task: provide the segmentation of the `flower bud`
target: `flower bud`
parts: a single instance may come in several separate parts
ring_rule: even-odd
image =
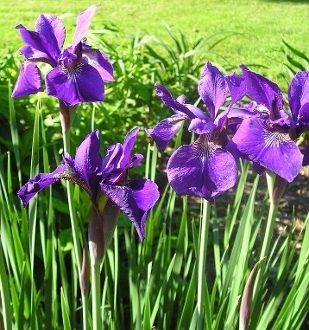
[[[86,249],[87,248],[83,248],[83,258],[81,271],[80,276],[80,287],[82,295],[86,295],[88,291],[89,285],[89,262],[88,255]]]
[[[116,225],[120,209],[112,202],[108,199],[102,211],[100,207],[93,204],[91,209],[89,225],[88,230],[88,238],[90,258],[92,264],[101,264],[104,255],[110,243],[115,230]],[[103,195],[99,196],[103,197]]]
[[[273,203],[279,203],[282,196],[285,190],[287,184],[287,180],[286,180],[278,175],[275,176],[275,177],[272,194],[270,200]]]

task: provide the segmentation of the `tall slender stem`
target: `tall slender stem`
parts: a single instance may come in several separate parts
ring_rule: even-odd
[[[91,265],[91,269],[92,279],[91,283],[92,301],[92,310],[93,326],[93,330],[102,330],[101,318],[100,301],[100,264],[96,263],[97,262],[92,262]]]
[[[272,173],[267,173],[267,182],[269,194],[270,203],[267,221],[265,232],[263,235],[263,240],[262,245],[259,256],[259,260],[269,257],[269,250],[271,245],[271,241],[275,225],[275,222],[279,205],[280,198],[273,199],[273,196],[275,179],[275,175]],[[266,271],[266,267],[267,261],[260,263],[259,271],[255,280],[255,284],[253,294],[254,299],[253,300],[253,306],[252,310],[256,309],[259,310],[262,308],[262,297],[264,289],[264,283]],[[255,322],[256,320],[252,321]]]
[[[201,219],[200,228],[200,240],[198,266],[198,274],[197,297],[197,312],[198,316],[197,325],[197,329],[200,330],[205,329],[203,324],[204,316],[204,303],[205,283],[206,279],[205,278],[205,270],[207,250],[207,245],[209,228],[210,216],[210,205],[207,200],[203,200],[203,211]]]
[[[78,223],[75,210],[74,201],[74,196],[73,185],[69,182],[67,182],[67,195],[68,201],[69,211],[71,222],[73,242],[75,256],[77,263],[78,273],[80,277],[82,267],[82,260],[81,255],[79,238],[78,231]],[[63,139],[64,152],[70,153],[70,127],[72,119],[72,115],[75,113],[70,114],[70,108],[66,106],[60,101],[60,119],[62,127]],[[82,300],[83,322],[83,329],[86,330],[88,329],[87,316],[87,308],[88,310],[87,301],[87,297],[83,293],[81,294]],[[75,107],[74,111],[77,109]]]

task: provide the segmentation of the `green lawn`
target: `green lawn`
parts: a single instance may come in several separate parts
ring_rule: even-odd
[[[129,1],[123,0],[103,1],[94,19],[92,27],[99,28],[102,21],[113,23],[120,28],[128,35],[140,30],[164,38],[168,38],[162,23],[164,21],[171,25],[178,25],[188,37],[193,39],[196,35],[203,36],[208,36],[221,31],[233,31],[239,33],[220,44],[216,46],[215,51],[225,57],[217,61],[223,65],[230,64],[236,66],[241,63],[249,65],[257,64],[269,67],[259,70],[284,85],[283,81],[279,77],[280,70],[284,70],[281,64],[284,57],[280,51],[282,36],[293,46],[305,52],[309,46],[308,36],[309,32],[309,4],[304,1],[248,1],[224,0],[220,1],[214,0],[158,0],[154,1],[136,0],[134,5]],[[22,45],[17,32],[13,27],[18,23],[22,23],[29,28],[33,28],[36,17],[41,13],[52,13],[59,15],[66,13],[77,14],[93,2],[83,0],[73,1],[51,1],[32,0],[14,1],[2,0],[0,4],[1,26],[0,54],[6,53],[8,49],[15,50]],[[72,32],[75,17],[71,16],[64,19]],[[213,55],[209,58],[213,60]]]

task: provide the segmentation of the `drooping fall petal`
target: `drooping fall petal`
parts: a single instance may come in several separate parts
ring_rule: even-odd
[[[139,236],[140,240],[143,240],[145,236],[145,226],[148,213],[157,201],[159,197],[159,192],[156,184],[149,180],[144,179],[140,179],[129,182],[128,185],[121,186],[117,186],[107,185],[103,183],[100,184],[103,193],[107,195],[111,201],[117,205],[128,217],[133,223]]]
[[[29,180],[26,184],[21,187],[17,194],[21,201],[25,208],[28,204],[31,198],[40,191],[45,188],[59,180],[61,178],[61,174],[65,172],[66,168],[66,166],[62,164],[57,167],[53,172],[49,173],[42,173],[38,174],[33,178]]]
[[[272,129],[267,126],[267,122],[264,120],[254,118],[252,119],[245,119],[241,124],[227,147],[232,152],[240,153],[245,158],[255,162],[285,179],[289,182],[292,182],[299,172],[302,165],[303,157],[297,145],[291,139],[287,133],[281,132],[276,129]]]
[[[65,68],[57,67],[52,70],[47,74],[46,79],[47,94],[55,97],[61,100],[71,107],[81,102],[93,102],[102,101],[104,97],[103,91],[104,87],[102,79],[97,70],[87,63],[83,63],[80,67],[72,68],[72,72]]]
[[[194,144],[182,146],[175,151],[170,158],[167,165],[167,173],[169,182],[176,193],[203,197],[211,202],[214,197],[219,195],[226,191],[230,188],[234,186],[237,180],[237,166],[234,157],[227,151],[221,148],[217,147],[211,142],[207,143],[204,137],[200,136],[198,140]]]
[[[12,94],[12,97],[17,98],[17,97],[26,96],[31,94],[35,94],[43,90],[41,83],[40,71],[39,70],[35,63],[28,62],[24,62],[21,66],[19,75],[14,87]]]

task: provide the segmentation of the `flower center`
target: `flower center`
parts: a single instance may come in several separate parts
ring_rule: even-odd
[[[211,133],[207,133],[209,134],[201,134],[198,138],[193,144],[195,150],[196,156],[201,157],[199,158],[206,159],[210,157],[210,156],[217,148],[213,141],[213,134]]]
[[[278,147],[284,143],[289,143],[291,140],[289,134],[285,132],[279,128],[274,126],[272,123],[268,122],[265,126],[263,131],[263,135],[265,142],[265,146],[268,147],[273,147],[271,146]]]

